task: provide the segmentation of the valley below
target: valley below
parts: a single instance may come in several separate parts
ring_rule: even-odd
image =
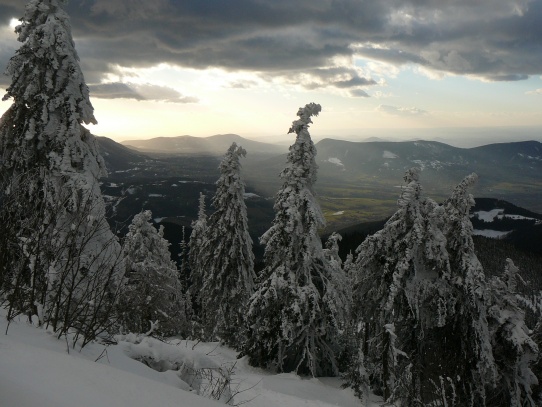
[[[325,138],[316,144],[317,151],[318,177],[314,188],[327,222],[324,234],[360,223],[388,218],[396,209],[396,203],[403,185],[404,172],[411,167],[421,168],[420,180],[425,194],[439,202],[444,201],[453,189],[464,177],[473,172],[478,174],[479,180],[472,192],[475,197],[500,199],[542,214],[542,144],[534,141],[492,144],[468,149],[458,148],[434,141],[385,142],[352,142]],[[137,150],[126,141],[126,146],[105,138],[98,138],[109,172],[108,178],[104,180],[104,193],[115,208],[117,221],[144,208],[151,209],[157,218],[175,219],[178,224],[188,227],[196,215],[197,201],[200,192],[206,194],[208,209],[214,192],[214,183],[218,178],[221,155],[217,150],[234,142],[247,148],[247,157],[242,162],[242,174],[247,186],[247,203],[250,223],[256,237],[265,231],[273,218],[273,199],[281,184],[280,174],[286,162],[286,150],[271,144],[259,143],[234,135],[220,135],[205,139],[183,136],[175,143],[170,139],[162,138],[140,141]]]

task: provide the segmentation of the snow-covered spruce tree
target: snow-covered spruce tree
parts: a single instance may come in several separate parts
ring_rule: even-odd
[[[339,323],[339,347],[341,351],[337,356],[337,362],[344,372],[351,364],[353,359],[356,359],[358,353],[356,337],[356,323],[351,317],[352,293],[352,282],[345,266],[352,267],[353,256],[351,254],[347,259],[348,263],[343,264],[342,260],[339,255],[339,242],[343,239],[340,234],[333,232],[326,241],[324,250],[324,256],[329,266],[329,277],[331,292],[338,294],[337,298],[341,299],[342,306],[336,310],[336,318]]]
[[[338,330],[341,323],[336,316],[342,312],[344,300],[333,288],[330,273],[331,268],[324,254],[318,230],[325,223],[320,207],[313,194],[313,186],[316,179],[315,148],[308,131],[312,116],[318,115],[321,110],[320,105],[312,103],[300,108],[297,114],[300,118],[293,123],[289,133],[296,133],[296,141],[290,148],[286,166],[280,175],[284,183],[277,195],[274,207],[276,215],[271,227],[260,239],[265,245],[265,266],[261,273],[259,286],[251,299],[248,314],[248,335],[241,354],[248,355],[251,365],[276,369],[281,372],[294,372],[316,376],[338,374],[336,359],[340,351]]]
[[[10,247],[1,265],[17,270],[18,275],[14,277],[30,296],[19,300],[17,307],[27,314],[41,314],[44,323],[51,324],[58,333],[73,327],[91,337],[96,327],[80,309],[104,306],[104,291],[109,290],[108,300],[113,300],[119,269],[115,264],[120,254],[120,247],[105,220],[105,209],[97,178],[106,175],[103,160],[97,150],[95,139],[81,124],[96,123],[72,39],[70,23],[60,0],[35,0],[28,3],[20,25],[15,30],[22,45],[9,62],[6,73],[12,77],[12,81],[3,100],[13,99],[13,104],[0,119],[0,172],[6,183],[3,192],[7,201],[13,202],[22,218],[13,217],[8,221],[17,231],[20,244]],[[34,223],[39,232],[40,240],[35,240],[33,232],[23,226]],[[14,212],[4,211],[5,216],[12,216]]]
[[[240,175],[241,166],[240,158],[246,156],[246,151],[234,142],[228,150],[219,167],[221,174],[216,184],[217,189],[212,202],[215,210],[209,218],[207,223],[205,237],[199,254],[200,258],[197,273],[202,269],[201,309],[202,325],[207,338],[219,338],[235,348],[239,348],[242,340],[246,304],[253,292],[255,283],[254,260],[252,249],[252,240],[248,231],[247,209],[244,199],[245,187]]]
[[[403,188],[398,204],[399,208],[386,224],[382,230],[369,237],[360,245],[354,269],[353,308],[354,319],[358,327],[358,360],[351,366],[345,378],[359,395],[370,376],[373,389],[384,396],[385,401],[403,400],[409,403],[421,399],[421,377],[423,368],[420,360],[423,331],[419,320],[434,320],[434,315],[425,315],[436,309],[435,305],[417,296],[425,291],[434,292],[433,283],[439,276],[439,271],[446,270],[446,255],[443,238],[436,224],[437,219],[432,215],[438,205],[432,200],[423,196],[417,167],[407,171],[404,178],[407,185]]]
[[[399,209],[379,232],[367,238],[358,250],[356,281],[354,287],[354,315],[360,326],[360,353],[374,389],[390,401],[401,400],[406,404],[439,402],[448,405],[486,405],[486,389],[493,385],[495,372],[489,337],[483,293],[485,286],[483,271],[474,253],[469,213],[472,197],[466,190],[477,177],[471,175],[456,187],[450,199],[442,206],[422,196],[417,171],[409,170],[404,179],[408,183],[399,200]],[[360,387],[359,366],[353,366],[351,384]],[[393,324],[394,345],[390,346],[390,329]],[[394,348],[395,356],[389,354]]]
[[[488,319],[493,353],[499,376],[499,384],[493,392],[489,401],[492,406],[508,406],[512,407],[529,406],[533,407],[539,404],[533,398],[532,388],[539,382],[531,369],[539,356],[539,348],[530,336],[528,328],[525,323],[525,313],[517,300],[517,281],[522,279],[517,268],[511,259],[507,259],[503,277],[493,277],[490,281],[488,287]]]
[[[533,397],[532,397],[535,401],[536,405],[542,405],[542,355],[540,351],[542,348],[542,318],[539,318],[532,332],[531,336],[537,345],[539,350],[539,355],[538,359],[532,366],[532,370],[537,378],[539,383],[533,388]]]
[[[440,344],[446,354],[441,356],[442,362],[449,366],[449,378],[460,377],[455,383],[458,398],[462,404],[486,405],[486,391],[495,386],[496,368],[492,351],[487,319],[486,296],[486,288],[487,284],[483,268],[476,256],[472,237],[473,227],[470,218],[470,209],[474,204],[474,197],[467,191],[477,180],[477,175],[473,173],[466,177],[454,189],[450,198],[443,203],[443,215],[444,223],[442,228],[446,241],[450,273],[446,278],[453,289],[451,297],[455,302],[453,309],[448,306],[446,318],[447,322],[444,327],[447,331],[435,338],[435,342]],[[444,341],[455,346],[443,346]]]
[[[122,330],[137,333],[146,333],[155,326],[153,333],[165,336],[170,335],[185,335],[189,333],[189,326],[186,315],[186,301],[178,275],[177,269],[169,251],[169,243],[163,236],[163,225],[158,230],[151,224],[152,213],[148,209],[135,216],[124,239],[124,253],[126,268],[126,284],[121,295],[118,305]]]
[[[340,323],[340,329],[342,333],[346,329],[347,321],[350,321],[350,315],[352,300],[351,282],[348,277],[343,268],[343,262],[339,255],[339,242],[343,239],[340,234],[333,232],[328,238],[323,251],[325,259],[327,263],[330,286],[330,293],[337,296],[336,300],[340,299],[342,304],[341,309],[337,309],[335,314],[338,322]]]
[[[188,294],[192,302],[192,307],[196,315],[200,316],[201,305],[200,296],[203,283],[203,266],[202,249],[205,239],[207,228],[207,219],[205,203],[205,195],[200,192],[198,216],[198,219],[192,222],[192,230],[189,241],[189,251],[190,287],[188,291]]]

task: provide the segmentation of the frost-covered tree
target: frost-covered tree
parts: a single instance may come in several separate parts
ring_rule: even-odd
[[[83,124],[96,123],[72,38],[69,18],[63,9],[61,0],[33,0],[27,4],[24,16],[15,30],[22,45],[10,61],[6,71],[12,81],[3,100],[13,99],[13,103],[0,120],[0,173],[6,182],[2,191],[7,201],[13,202],[22,217],[16,218],[6,210],[3,215],[11,218],[2,222],[12,224],[18,234],[19,244],[4,252],[3,266],[17,268],[33,296],[24,300],[25,313],[34,314],[41,310],[46,322],[51,322],[54,328],[76,326],[83,330],[86,317],[80,316],[73,320],[74,311],[89,303],[87,289],[102,291],[106,289],[84,281],[103,281],[113,293],[117,279],[95,277],[105,270],[109,270],[120,254],[120,247],[105,220],[105,209],[97,178],[106,175],[104,163],[98,152],[95,139]],[[22,226],[37,216],[34,222],[39,229],[40,241],[33,239],[32,232]],[[55,300],[50,300],[51,289]],[[77,253],[77,262],[72,258]]]
[[[247,302],[254,290],[255,279],[254,266],[254,256],[252,250],[252,240],[248,231],[248,222],[246,205],[244,199],[245,187],[240,174],[241,167],[240,158],[246,156],[246,151],[234,142],[228,150],[219,167],[221,175],[216,184],[217,189],[212,202],[216,211],[208,218],[204,241],[199,253],[202,272],[201,307],[202,324],[207,338],[218,337],[234,347],[239,348],[244,323],[245,309]]]
[[[343,239],[340,234],[333,232],[328,238],[323,251],[325,259],[327,263],[330,286],[329,292],[341,300],[341,308],[335,310],[335,315],[340,325],[341,332],[345,331],[347,323],[350,319],[350,315],[352,298],[351,282],[343,267],[343,262],[339,255],[339,242]]]
[[[507,259],[504,273],[502,277],[493,277],[490,282],[488,293],[488,317],[493,353],[499,375],[499,384],[492,395],[491,406],[508,406],[512,407],[529,406],[533,407],[537,405],[535,394],[533,397],[532,388],[539,383],[531,368],[539,357],[539,350],[537,345],[532,339],[528,328],[525,323],[525,312],[521,307],[516,296],[518,280],[522,281],[519,271],[511,259]]]
[[[539,351],[539,355],[538,359],[532,366],[532,370],[535,374],[538,379],[538,383],[533,389],[533,395],[532,397],[538,405],[542,405],[542,356],[540,350],[542,347],[542,318],[539,318],[534,328],[532,333],[532,337],[538,347]]]
[[[421,391],[420,384],[421,364],[419,360],[419,338],[422,334],[418,322],[420,318],[429,319],[419,313],[431,312],[433,304],[419,304],[420,300],[416,295],[417,289],[430,288],[427,283],[438,278],[440,270],[445,269],[446,256],[442,237],[432,214],[437,207],[436,203],[423,195],[417,168],[407,170],[404,179],[406,184],[398,201],[398,210],[385,225],[382,230],[369,237],[360,245],[355,266],[353,300],[354,318],[359,327],[359,355],[358,365],[363,363],[367,373],[364,377],[358,374],[359,366],[351,366],[352,373],[347,378],[359,394],[367,377],[371,377],[371,385],[375,391],[381,392],[386,400],[418,398]],[[391,354],[394,349],[401,349],[402,353],[395,357]],[[394,346],[389,346],[393,330]]]
[[[354,287],[354,315],[360,327],[359,339],[360,357],[357,365],[351,366],[350,382],[359,393],[364,378],[358,374],[361,363],[372,387],[389,401],[402,400],[405,404],[441,402],[445,405],[485,405],[487,387],[493,386],[495,373],[484,304],[485,280],[472,243],[472,228],[468,214],[472,199],[467,189],[477,177],[470,175],[454,191],[451,198],[441,206],[423,196],[416,169],[411,169],[405,175],[406,185],[398,202],[399,209],[379,232],[367,238],[358,249],[356,281]]]
[[[205,203],[205,195],[200,192],[199,202],[198,219],[192,222],[192,230],[189,241],[189,251],[190,283],[189,293],[196,314],[199,315],[201,308],[200,296],[203,283],[203,274],[204,270],[203,266],[202,249],[205,239],[207,228],[207,219]]]
[[[487,320],[486,291],[487,284],[483,268],[475,254],[473,238],[473,228],[470,218],[470,209],[475,203],[474,198],[468,191],[478,179],[477,175],[473,173],[466,177],[454,189],[450,198],[443,205],[445,223],[442,228],[446,241],[450,273],[447,279],[454,291],[447,297],[453,300],[453,307],[448,306],[446,310],[447,327],[449,331],[439,340],[456,343],[456,350],[446,347],[446,360],[452,366],[449,377],[457,376],[462,379],[456,382],[458,396],[463,403],[471,403],[482,406],[486,401],[486,391],[495,385],[496,369],[492,352]]]
[[[186,313],[186,302],[175,264],[171,259],[171,255],[169,251],[169,243],[163,236],[163,225],[158,230],[151,224],[152,212],[147,210],[135,215],[124,240],[124,253],[126,268],[126,284],[120,298],[119,304],[120,322],[123,330],[138,333],[144,333],[155,327],[153,332],[163,335],[188,334],[189,328]]]
[[[308,131],[312,116],[318,115],[321,110],[320,105],[312,103],[300,108],[297,114],[299,119],[293,122],[289,132],[296,134],[296,141],[290,148],[286,166],[281,173],[283,184],[277,195],[274,207],[275,218],[270,229],[262,236],[261,241],[266,244],[265,253],[265,266],[260,275],[260,284],[251,299],[248,314],[248,335],[242,353],[248,355],[251,365],[274,368],[278,371],[317,375],[336,374],[338,370],[336,359],[340,350],[338,330],[340,325],[337,315],[341,310],[344,300],[333,288],[330,265],[324,253],[318,231],[324,224],[324,218],[313,191],[317,168],[315,162],[316,150]]]

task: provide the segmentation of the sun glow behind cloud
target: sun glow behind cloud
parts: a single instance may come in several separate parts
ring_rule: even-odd
[[[217,13],[199,15],[200,8],[182,8],[187,22],[206,18],[205,30],[201,32],[201,24],[192,25],[180,34],[178,26],[170,27],[169,15],[159,20],[146,21],[147,14],[130,16],[141,25],[129,27],[130,35],[126,36],[122,25],[115,23],[115,12],[103,19],[73,7],[70,11],[76,43],[99,125],[89,127],[94,133],[119,140],[188,134],[200,136],[231,132],[246,136],[279,135],[286,133],[298,107],[310,102],[320,103],[323,108],[322,114],[314,120],[311,135],[339,137],[366,133],[368,129],[404,129],[446,127],[542,126],[542,81],[539,75],[520,81],[533,66],[541,66],[526,58],[515,58],[513,68],[522,74],[514,76],[510,70],[508,52],[493,53],[493,58],[504,58],[499,67],[506,66],[507,71],[500,72],[473,51],[472,38],[483,42],[486,32],[480,32],[475,37],[425,42],[424,32],[433,33],[436,20],[454,33],[457,21],[465,22],[464,16],[478,30],[478,14],[471,11],[479,5],[447,5],[448,9],[400,7],[390,11],[372,2],[361,2],[354,7],[374,7],[376,12],[388,13],[390,27],[373,27],[368,25],[362,35],[341,16],[340,10],[327,10],[325,4],[317,2],[327,14],[321,25],[288,20],[289,14],[279,17],[271,2],[265,6],[271,14],[258,12],[260,5],[254,5],[253,14],[245,21],[239,13],[229,17],[239,19],[235,30]],[[0,56],[7,61],[18,45],[13,29],[20,21],[13,19],[0,28]],[[484,18],[499,18],[528,12],[520,7],[512,10],[508,1],[494,0]],[[8,108],[11,102],[0,102],[0,114]],[[253,18],[265,20],[268,24],[255,24]],[[151,9],[158,13],[161,9],[153,4]],[[6,77],[0,87],[8,86]],[[381,39],[389,34],[394,40]],[[93,23],[103,29],[95,31]],[[373,28],[378,35],[370,35]],[[116,3],[129,6],[129,2]]]

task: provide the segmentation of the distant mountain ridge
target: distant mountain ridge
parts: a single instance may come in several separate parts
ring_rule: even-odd
[[[453,185],[470,172],[479,173],[481,187],[497,184],[506,180],[519,178],[524,182],[534,182],[540,186],[542,170],[542,143],[535,141],[501,143],[472,148],[456,148],[443,143],[430,141],[390,142],[370,142],[360,143],[325,139],[316,144],[318,152],[318,161],[322,169],[321,173],[332,175],[338,171],[345,172],[380,174],[381,178],[395,178],[411,167],[418,167],[423,171],[422,179],[430,183],[435,180]]]
[[[324,139],[316,144],[317,153],[318,177],[315,188],[329,223],[338,223],[345,226],[363,220],[374,220],[394,211],[405,171],[411,167],[421,168],[420,181],[425,193],[438,201],[446,199],[454,188],[464,177],[473,172],[478,174],[479,180],[471,192],[477,197],[489,197],[506,200],[535,211],[542,212],[542,143],[535,141],[501,143],[472,148],[459,148],[435,141],[375,142],[355,142],[330,139]],[[281,181],[277,176],[285,165],[285,155],[245,166],[247,182],[256,186],[269,197],[280,187]]]
[[[383,141],[359,142],[337,140],[327,138],[317,143],[318,180],[314,186],[328,221],[328,231],[363,221],[381,219],[394,212],[406,169],[413,167],[421,168],[420,180],[425,193],[438,201],[446,199],[454,187],[467,175],[474,171],[480,179],[472,191],[475,197],[487,197],[505,200],[542,214],[542,143],[535,141],[501,143],[471,148],[458,148],[436,141],[423,141],[387,142]],[[245,139],[235,135],[220,135],[201,139],[191,137],[161,138],[137,142],[140,147],[146,142],[160,141],[154,154],[131,149],[107,139],[98,138],[108,167],[118,177],[135,177],[158,178],[165,176],[189,176],[209,182],[216,181],[218,163],[228,147],[235,141],[247,150],[247,158],[242,161],[243,169],[242,174],[248,186],[264,197],[272,198],[283,183],[278,176],[286,162],[286,153],[284,148]]]
[[[132,168],[138,163],[145,162],[148,157],[118,143],[113,140],[106,137],[96,137],[100,154],[101,154],[104,159],[108,171],[110,172],[127,170]]]
[[[286,148],[272,144],[247,139],[235,134],[223,134],[206,137],[195,137],[186,135],[175,137],[160,137],[144,140],[131,140],[123,141],[121,144],[125,146],[142,152],[155,153],[178,155],[204,155],[223,156],[232,143],[234,142],[246,149],[249,154],[277,155],[286,151]]]

